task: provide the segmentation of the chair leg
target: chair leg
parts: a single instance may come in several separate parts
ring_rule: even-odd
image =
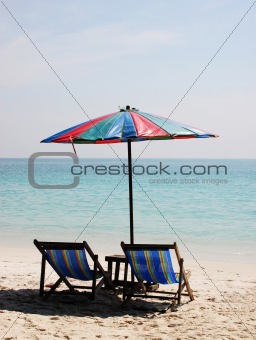
[[[44,293],[44,288],[45,272],[46,260],[44,256],[42,256],[41,271],[40,285],[39,296],[42,297]]]
[[[124,279],[123,294],[123,301],[125,301],[127,289],[127,284],[128,268],[128,264],[126,261],[125,266],[124,275]]]
[[[190,297],[190,300],[193,301],[194,299],[193,293],[189,283],[188,278],[186,275],[184,268],[183,266],[183,274],[184,282],[186,286],[188,293]],[[177,244],[175,242],[175,251],[177,258],[178,262],[180,262],[180,258],[181,259]]]
[[[63,281],[70,290],[70,291],[74,291],[74,288],[67,279],[66,277],[60,276],[61,280],[62,281]]]
[[[180,259],[180,274],[179,281],[178,296],[178,304],[180,304],[181,300],[181,293],[182,285],[183,269],[183,264],[184,260],[182,259]]]
[[[95,291],[95,298],[98,292],[105,283],[105,281],[104,276],[96,286]]]
[[[96,285],[97,275],[98,259],[98,255],[94,255],[94,268],[93,277],[92,290],[92,294],[91,299],[94,300],[95,300],[96,296]]]
[[[193,293],[189,283],[188,278],[186,275],[185,273],[184,280],[186,287],[187,290],[191,301],[195,300],[194,299]]]
[[[60,277],[55,283],[56,284],[52,285],[51,289],[49,291],[45,291],[44,294],[44,298],[47,299],[50,294],[56,290],[56,289],[60,284],[63,280],[64,279]]]

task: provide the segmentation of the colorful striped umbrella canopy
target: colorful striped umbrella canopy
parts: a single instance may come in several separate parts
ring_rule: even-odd
[[[218,137],[214,134],[210,133],[161,117],[133,109],[127,108],[114,113],[108,114],[92,120],[77,125],[60,132],[43,140],[42,142],[47,143],[53,142],[56,143],[96,144],[101,144],[127,142],[130,139],[132,142],[148,140],[156,140],[194,138]]]
[[[132,170],[131,142],[150,140],[183,139],[194,138],[201,138],[218,137],[217,135],[207,132],[158,116],[143,112],[126,105],[126,108],[114,113],[108,114],[100,117],[77,125],[62,131],[41,141],[44,143],[67,143],[78,144],[104,144],[126,142],[128,143],[128,163],[129,185],[130,220],[130,236],[131,244],[134,244],[133,221]]]

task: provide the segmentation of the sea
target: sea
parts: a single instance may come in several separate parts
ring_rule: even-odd
[[[162,159],[154,158],[133,160],[133,183],[134,233],[135,243],[178,243],[181,253],[186,258],[199,261],[203,260],[242,263],[256,263],[256,159]],[[0,159],[0,241],[1,247],[34,249],[33,240],[46,241],[60,241],[79,242],[85,240],[90,244],[95,253],[121,254],[120,241],[130,243],[129,196],[127,159],[115,159],[75,158],[69,155],[62,157],[57,156],[45,157],[37,155],[29,159],[12,158]]]

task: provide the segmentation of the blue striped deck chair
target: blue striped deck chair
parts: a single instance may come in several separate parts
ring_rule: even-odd
[[[110,279],[110,274],[102,268],[98,260],[98,255],[95,255],[87,243],[87,242],[78,243],[56,242],[40,242],[34,239],[34,243],[42,255],[40,287],[39,295],[45,298],[54,293],[59,293],[61,292],[56,290],[62,282],[67,286],[69,290],[68,293],[75,294],[84,294],[89,293],[91,299],[95,299],[97,291],[105,284],[106,285],[115,292],[115,288]],[[54,284],[50,285],[50,289],[45,289],[45,273],[46,263],[47,261],[57,274],[58,274],[59,278]],[[82,281],[92,281],[91,285],[84,286],[71,284],[68,278],[76,279]],[[93,268],[91,269],[87,259],[88,254],[93,261]]]
[[[146,297],[162,299],[169,299],[173,300],[179,304],[181,303],[181,295],[189,296],[191,301],[194,300],[193,294],[188,281],[191,272],[185,272],[183,264],[184,260],[181,257],[176,243],[167,245],[147,244],[126,244],[122,241],[121,246],[125,254],[127,261],[125,265],[123,299],[124,301],[128,301],[133,297]],[[146,287],[153,284],[163,285],[170,284],[176,284],[179,288],[174,292],[170,292],[155,290],[153,295]],[[131,274],[138,280],[133,284],[131,289],[128,289],[128,282],[127,278],[128,274],[128,264],[131,269]],[[172,249],[177,257],[178,273],[175,273],[172,262],[171,253]],[[187,290],[186,294],[182,292],[185,286]]]

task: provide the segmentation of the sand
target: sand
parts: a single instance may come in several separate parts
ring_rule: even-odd
[[[201,268],[196,262],[185,262],[185,266],[191,270],[192,274],[190,281],[195,297],[195,301],[189,302],[189,298],[183,297],[181,305],[176,308],[171,308],[164,312],[169,305],[167,301],[151,300],[134,300],[126,306],[123,305],[120,294],[115,296],[101,291],[95,301],[91,301],[85,296],[51,296],[46,302],[39,298],[38,294],[41,258],[39,252],[35,249],[25,250],[1,248],[0,294],[0,339],[133,339],[148,339],[152,340],[169,339],[256,339],[256,264],[223,263],[207,262],[200,261]],[[48,282],[54,282],[55,275],[51,275]],[[104,256],[100,255],[101,261],[105,269]],[[48,268],[47,275],[52,271]]]

